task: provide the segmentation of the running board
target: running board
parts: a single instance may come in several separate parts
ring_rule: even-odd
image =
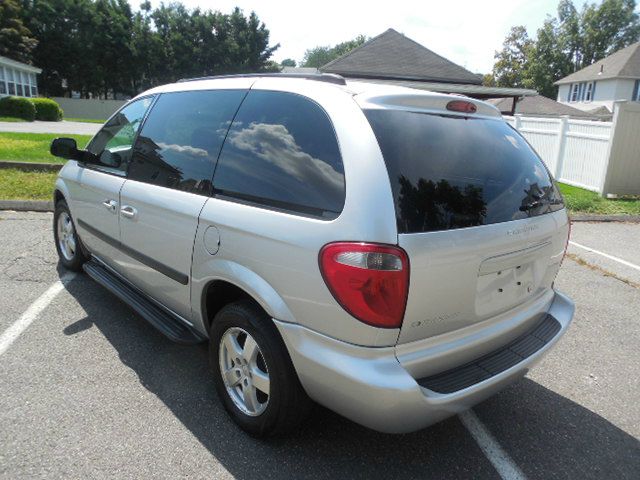
[[[106,268],[95,261],[88,261],[83,266],[84,271],[94,280],[127,304],[154,327],[172,341],[182,344],[197,344],[206,340],[201,334],[187,325],[176,316],[159,307],[136,289],[132,287]]]

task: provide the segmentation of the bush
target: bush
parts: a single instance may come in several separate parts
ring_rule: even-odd
[[[35,119],[36,109],[33,103],[27,98],[11,96],[0,98],[0,116],[17,117],[28,121],[32,121]]]
[[[35,117],[37,120],[50,121],[58,121],[62,120],[63,112],[59,105],[54,101],[50,99],[46,98],[32,98],[31,101],[35,108]]]

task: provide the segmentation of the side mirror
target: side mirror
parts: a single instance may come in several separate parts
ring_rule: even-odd
[[[50,148],[50,153],[54,156],[77,161],[83,163],[99,163],[99,159],[94,155],[86,150],[78,149],[75,139],[71,138],[57,138],[52,141]]]
[[[57,138],[52,141],[50,148],[50,153],[54,156],[63,158],[67,159],[78,160],[82,160],[82,152],[77,149],[77,144],[75,139],[69,138]]]

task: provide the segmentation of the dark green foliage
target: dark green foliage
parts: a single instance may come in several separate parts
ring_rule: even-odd
[[[32,50],[36,47],[37,41],[33,36],[30,30],[24,25],[20,3],[16,0],[2,0],[0,3],[0,55],[25,63],[30,63]]]
[[[58,103],[53,100],[46,98],[32,98],[31,101],[35,108],[35,119],[45,121],[60,121],[63,117],[63,112]]]
[[[550,98],[556,98],[557,92],[554,82],[607,56],[622,48],[640,40],[640,23],[638,14],[635,12],[636,4],[635,0],[604,0],[600,3],[586,3],[580,12],[575,7],[572,0],[560,0],[557,18],[548,17],[533,40],[528,37],[525,27],[521,26],[514,27],[506,38],[502,50],[496,52],[493,76],[498,86],[531,88]]]
[[[38,80],[41,93],[50,96],[65,95],[72,91],[79,92],[82,97],[95,96],[102,97],[114,95],[132,96],[150,87],[188,77],[244,72],[258,72],[275,68],[269,60],[277,46],[269,47],[269,31],[253,12],[246,16],[238,7],[228,14],[198,8],[190,10],[180,3],[159,4],[155,10],[147,0],[135,14],[127,0],[23,0],[23,19],[39,42],[33,53],[33,63],[44,70]]]
[[[301,66],[304,67],[312,67],[319,68],[333,60],[345,54],[366,42],[369,39],[363,35],[358,35],[355,39],[340,43],[332,47],[328,46],[320,46],[306,50]]]
[[[10,96],[6,97],[0,98],[0,116],[15,117],[30,121],[34,121],[36,109],[32,102],[27,98]]]

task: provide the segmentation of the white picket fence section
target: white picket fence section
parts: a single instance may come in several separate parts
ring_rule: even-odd
[[[608,156],[613,128],[613,122],[588,121],[571,119],[567,116],[551,118],[525,117],[517,113],[514,117],[505,117],[507,121],[520,131],[541,157],[557,180],[569,184],[602,193],[607,172]]]

